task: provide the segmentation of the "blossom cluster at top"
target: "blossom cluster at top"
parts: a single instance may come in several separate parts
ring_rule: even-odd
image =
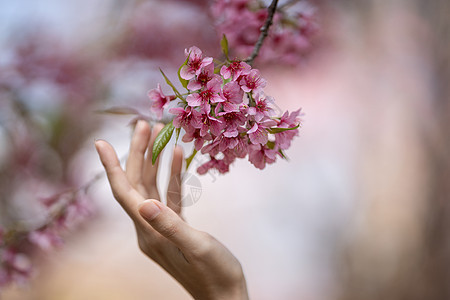
[[[318,29],[313,7],[304,1],[290,1],[291,5],[282,5],[278,7],[274,15],[273,22],[263,48],[258,56],[260,61],[282,63],[293,65],[298,64],[306,53],[310,51],[312,45],[311,41]],[[260,29],[264,23],[268,15],[268,11],[264,2],[259,0],[216,0],[211,7],[211,13],[216,25],[216,29],[221,37],[224,33],[227,37],[231,48],[235,50],[235,55],[242,57],[246,57],[250,55],[260,34]]]
[[[183,142],[194,142],[195,150],[210,156],[209,161],[198,167],[197,172],[203,174],[211,169],[215,169],[222,173],[228,172],[230,164],[238,158],[245,158],[248,154],[248,159],[255,167],[262,169],[268,164],[275,162],[277,156],[285,157],[283,151],[289,147],[294,136],[298,135],[300,109],[292,113],[286,112],[280,117],[276,117],[272,99],[264,94],[264,88],[267,82],[261,75],[259,70],[242,61],[227,61],[221,65],[215,66],[213,58],[204,56],[200,49],[194,46],[184,52],[187,57],[186,61],[179,71],[179,77],[182,84],[187,89],[187,93],[182,94],[173,87],[176,95],[168,96],[164,95],[159,84],[157,88],[149,91],[148,95],[152,103],[151,110],[160,117],[170,101],[179,100],[177,107],[170,108],[169,112],[174,115],[173,127],[184,129],[185,133],[182,138]]]

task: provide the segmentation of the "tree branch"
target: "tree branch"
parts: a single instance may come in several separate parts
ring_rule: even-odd
[[[260,30],[261,32],[257,42],[256,43],[253,51],[250,56],[246,59],[244,61],[250,64],[252,64],[254,60],[257,56],[259,52],[265,38],[267,37],[269,29],[272,24],[273,17],[275,13],[278,1],[279,0],[273,0],[269,7],[268,8],[268,15],[266,20]]]

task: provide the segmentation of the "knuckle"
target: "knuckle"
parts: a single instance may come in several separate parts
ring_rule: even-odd
[[[203,232],[201,232],[201,241],[194,250],[192,254],[196,257],[204,257],[209,255],[213,250],[216,242],[215,238],[210,235],[210,234]]]
[[[241,281],[244,276],[243,273],[243,271],[241,263],[236,259],[234,265],[233,263],[231,268],[230,275],[230,279],[234,281]]]
[[[174,222],[170,222],[166,224],[164,224],[159,226],[158,231],[165,237],[169,239],[174,236],[178,233],[178,227]]]

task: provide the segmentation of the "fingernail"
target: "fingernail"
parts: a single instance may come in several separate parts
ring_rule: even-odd
[[[98,148],[98,142],[101,140],[99,139],[94,139],[94,146],[97,150]]]
[[[147,221],[151,221],[159,215],[161,211],[160,207],[151,200],[146,200],[140,205],[139,210],[139,211],[142,217],[144,217]]]
[[[142,128],[145,124],[146,122],[143,120],[138,120],[136,124],[136,127]]]

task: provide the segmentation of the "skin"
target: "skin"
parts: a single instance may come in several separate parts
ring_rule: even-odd
[[[146,121],[138,121],[130,145],[130,149],[125,172],[121,167],[114,148],[107,141],[97,140],[95,145],[101,161],[105,169],[114,196],[133,221],[135,225],[139,246],[143,253],[162,267],[176,280],[196,299],[248,299],[245,278],[240,263],[227,248],[209,234],[195,229],[188,225],[181,216],[182,211],[181,198],[181,175],[183,159],[183,154],[180,147],[174,147],[168,191],[167,207],[161,202],[157,186],[157,175],[159,160],[153,166],[151,162],[152,147],[155,137],[162,128],[161,124],[156,125],[152,131]]]

